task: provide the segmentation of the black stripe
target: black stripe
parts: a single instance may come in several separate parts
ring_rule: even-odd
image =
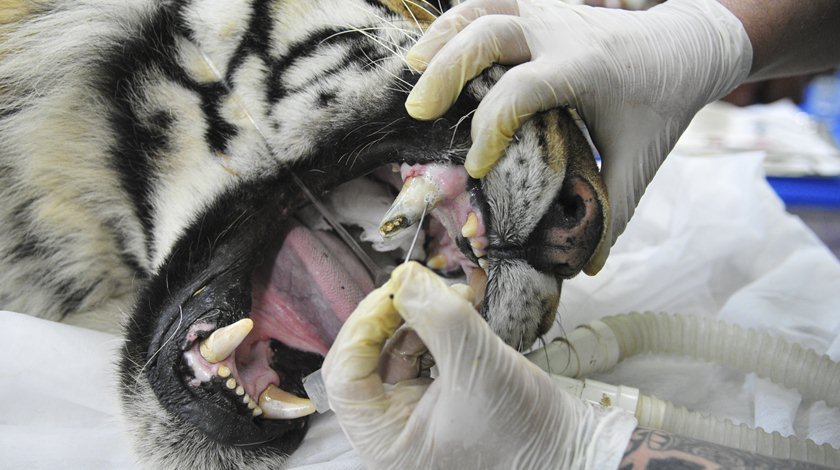
[[[294,93],[301,90],[289,90],[284,87],[282,75],[299,60],[320,53],[320,46],[329,44],[329,46],[344,45],[348,46],[346,60],[340,65],[318,74],[319,80],[340,72],[348,67],[354,59],[365,59],[362,53],[364,51],[374,60],[390,55],[390,53],[383,55],[383,51],[376,47],[375,43],[361,33],[353,32],[347,32],[343,29],[331,28],[326,28],[311,32],[307,37],[291,46],[286,54],[280,58],[271,62],[271,70],[269,75],[266,99],[270,107],[289,94]]]
[[[201,99],[201,108],[205,115],[207,120],[208,126],[205,132],[205,138],[215,152],[225,152],[227,144],[237,133],[236,128],[222,118],[219,110],[222,100],[228,95],[228,89],[224,84],[220,83],[211,84],[197,86],[193,89],[199,92]]]
[[[551,167],[551,160],[553,156],[549,154],[549,148],[546,135],[548,131],[546,122],[548,113],[541,113],[531,120],[537,129],[538,145],[541,150],[540,153],[541,158],[547,166]]]
[[[80,287],[75,285],[72,280],[65,280],[57,285],[56,293],[58,294],[61,306],[61,310],[60,314],[62,319],[68,315],[77,311],[80,305],[90,294],[98,283],[102,282],[102,280],[96,281],[90,285]]]
[[[33,207],[37,200],[33,198],[29,198],[17,205],[10,214],[9,222],[10,226],[5,228],[8,234],[15,234],[19,237],[11,248],[7,250],[6,254],[12,262],[18,262],[28,258],[32,258],[49,251],[50,246],[39,237],[37,232],[31,229],[32,211]],[[53,247],[52,251],[54,254],[55,250]]]
[[[224,152],[230,139],[236,135],[236,128],[222,118],[218,108],[228,92],[223,83],[199,84],[192,80],[177,61],[176,38],[190,35],[180,15],[181,5],[170,5],[162,8],[126,41],[106,53],[99,67],[99,87],[103,96],[111,101],[109,123],[116,138],[110,152],[114,155],[111,163],[118,174],[126,195],[131,200],[144,231],[148,252],[152,250],[153,217],[151,196],[152,184],[155,179],[155,157],[172,151],[169,140],[174,117],[159,112],[148,119],[141,119],[136,110],[137,96],[142,96],[144,71],[158,70],[167,78],[195,93],[201,100],[201,108],[208,122],[205,137],[211,150]]]
[[[144,279],[148,278],[149,274],[141,268],[141,261],[139,257],[140,254],[129,249],[129,241],[124,229],[126,224],[116,218],[109,218],[103,222],[104,225],[113,236],[119,259],[122,263],[130,268],[136,275],[140,276]]]
[[[174,11],[164,8],[145,24],[128,41],[106,55],[99,67],[100,77],[100,87],[103,96],[111,100],[109,123],[116,138],[110,151],[114,156],[111,163],[119,176],[127,197],[131,200],[144,231],[148,250],[151,251],[153,226],[151,200],[152,182],[154,178],[154,157],[157,152],[165,149],[166,143],[160,140],[160,129],[142,124],[134,109],[137,90],[141,90],[140,74],[152,66],[157,66],[165,73],[178,76],[178,68],[171,57],[175,56],[174,41]]]
[[[250,54],[254,54],[261,58],[266,64],[271,63],[270,52],[270,39],[273,28],[273,21],[270,10],[272,0],[256,0],[253,2],[251,15],[248,27],[241,41],[229,62],[225,78],[226,83],[231,83],[236,72],[244,62],[246,57]]]

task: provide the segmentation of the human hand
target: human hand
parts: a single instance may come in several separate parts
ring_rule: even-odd
[[[636,422],[631,416],[619,410],[600,410],[573,397],[556,385],[549,376],[495,336],[466,298],[472,295],[466,287],[450,288],[429,270],[414,262],[397,267],[388,283],[372,292],[347,320],[325,360],[322,371],[330,403],[344,431],[365,464],[371,468],[577,468],[616,468]],[[405,371],[416,370],[414,359],[427,347],[435,358],[440,374],[435,380],[406,376]],[[402,317],[417,334],[414,340],[400,341],[403,354],[380,354],[387,339],[398,329]],[[405,379],[393,386],[384,386],[380,372],[392,358],[409,367],[392,367],[388,375]]]
[[[728,93],[748,76],[753,52],[745,30],[736,17],[715,0],[673,0],[647,11],[636,12],[568,5],[556,0],[468,0],[441,15],[405,57],[412,67],[424,72],[405,103],[409,114],[418,119],[433,119],[441,115],[457,98],[465,83],[493,63],[513,65],[484,97],[472,119],[472,145],[464,165],[472,177],[480,178],[490,171],[522,123],[535,113],[567,104],[576,109],[585,122],[602,159],[602,173],[611,206],[611,234],[593,258],[603,263],[609,248],[624,229],[648,183],[700,107]]]

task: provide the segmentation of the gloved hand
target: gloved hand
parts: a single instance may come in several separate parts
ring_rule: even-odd
[[[566,393],[545,373],[496,337],[465,297],[473,294],[466,288],[450,288],[429,270],[413,262],[397,267],[388,283],[372,292],[346,321],[321,368],[330,402],[345,433],[367,467],[388,469],[435,468],[617,468],[636,423],[634,417],[620,410],[596,408]],[[391,376],[404,376],[426,346],[435,358],[440,375],[434,380],[424,378],[406,379],[393,386],[384,385],[378,370],[393,358],[410,367],[396,367]],[[385,342],[401,324],[401,316],[423,341],[399,340],[405,355],[399,353],[401,346],[391,347],[385,356],[380,355]]]
[[[611,231],[604,252],[595,255],[602,265],[610,246],[623,231],[649,181],[697,111],[706,104],[721,97],[747,78],[752,62],[752,47],[741,22],[716,0],[671,0],[648,11],[636,12],[568,5],[558,0],[470,0],[449,10],[436,20],[405,58],[418,71],[426,70],[405,102],[409,114],[418,119],[433,119],[444,113],[459,95],[464,83],[493,63],[513,65],[483,99],[472,119],[472,145],[464,165],[472,177],[482,178],[499,158],[521,124],[536,112],[570,104],[581,115],[602,158],[602,173],[611,205]]]

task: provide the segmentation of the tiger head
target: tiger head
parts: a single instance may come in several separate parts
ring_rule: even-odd
[[[54,85],[68,105],[63,119],[87,130],[96,145],[67,138],[64,144],[105,176],[86,182],[96,192],[117,194],[97,207],[119,245],[114,256],[126,274],[140,280],[140,291],[133,300],[120,367],[122,400],[140,457],[150,466],[217,468],[274,466],[299,445],[308,427],[301,379],[317,369],[343,321],[375,283],[365,267],[323,223],[301,188],[310,190],[382,264],[397,264],[410,237],[397,234],[388,243],[363,237],[369,232],[349,207],[361,200],[367,209],[385,201],[378,215],[404,228],[417,220],[418,204],[410,202],[416,187],[430,189],[437,196],[424,223],[425,241],[416,253],[447,276],[465,276],[479,294],[478,311],[505,342],[523,351],[554,323],[562,281],[584,269],[607,230],[607,202],[589,144],[566,109],[537,114],[519,130],[504,158],[482,181],[469,179],[461,167],[470,143],[470,115],[504,69],[495,66],[470,83],[450,110],[437,120],[422,123],[407,116],[403,102],[418,76],[406,66],[403,55],[446,4],[395,0],[238,0],[55,2],[41,13],[41,22],[87,27],[53,55],[63,78]],[[402,187],[399,206],[388,207]]]

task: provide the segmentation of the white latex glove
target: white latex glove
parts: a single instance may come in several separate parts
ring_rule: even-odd
[[[398,469],[427,468],[465,469],[470,468],[599,468],[617,468],[636,423],[631,415],[619,410],[595,408],[560,389],[549,376],[495,336],[466,298],[473,294],[462,287],[451,288],[426,268],[414,262],[397,267],[388,283],[372,292],[346,321],[325,360],[322,371],[330,403],[346,435],[368,468]],[[401,324],[401,316],[423,341],[397,341],[405,345],[409,364],[413,364],[426,345],[436,360],[440,375],[434,380],[420,378],[404,380],[393,386],[383,385],[380,360],[402,362],[397,346],[381,357],[382,346]]]
[[[405,56],[411,66],[424,73],[405,102],[409,114],[418,119],[433,119],[444,113],[458,97],[464,84],[493,63],[513,65],[483,99],[472,119],[472,143],[465,166],[472,177],[483,177],[501,156],[519,126],[534,113],[567,104],[576,109],[583,119],[602,158],[602,173],[611,205],[611,231],[604,252],[595,255],[602,265],[610,246],[623,231],[649,181],[697,111],[706,104],[722,97],[747,78],[752,62],[752,47],[741,22],[716,0],[671,0],[648,11],[636,12],[568,5],[558,0],[469,0],[445,12]]]

